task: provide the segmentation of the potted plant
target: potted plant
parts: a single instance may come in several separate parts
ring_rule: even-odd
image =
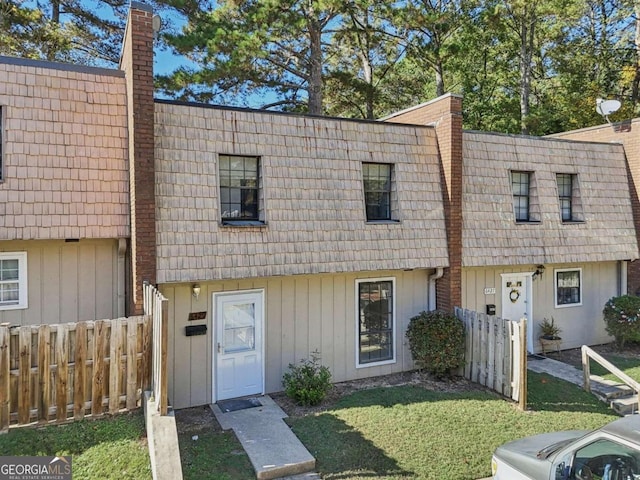
[[[561,329],[556,325],[553,316],[550,321],[545,317],[539,325],[540,327],[540,334],[539,341],[541,345],[543,355],[546,355],[546,350],[553,349],[559,352],[562,339],[559,335],[561,333]]]

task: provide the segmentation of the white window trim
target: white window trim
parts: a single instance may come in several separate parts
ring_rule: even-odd
[[[28,308],[28,291],[27,287],[28,283],[27,278],[27,252],[0,252],[0,260],[9,260],[16,259],[18,260],[19,276],[18,280],[19,286],[19,303],[14,305],[0,305],[0,311],[11,310],[24,309]]]
[[[368,278],[356,279],[355,288],[355,361],[357,369],[362,368],[372,367],[396,363],[397,347],[397,333],[396,310],[396,281],[395,277],[382,277],[378,278]],[[391,359],[377,362],[360,363],[359,357],[360,346],[359,342],[360,338],[359,331],[359,284],[366,283],[383,282],[381,281],[391,281],[392,285],[392,329],[393,339],[392,343],[393,355]]]
[[[584,292],[583,291],[583,281],[582,268],[576,267],[577,268],[572,268],[554,269],[554,302],[555,308],[566,308],[582,306]],[[572,272],[575,271],[579,271],[580,291],[580,303],[558,304],[557,301],[558,280],[557,273],[562,272]]]

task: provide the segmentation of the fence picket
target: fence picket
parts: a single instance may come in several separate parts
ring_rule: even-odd
[[[10,423],[10,400],[11,396],[10,391],[10,330],[8,326],[4,325],[0,325],[0,433],[7,433]]]
[[[87,342],[87,326],[86,322],[80,322],[76,325],[75,346],[74,388],[73,399],[74,397],[74,419],[79,420],[84,418],[85,409],[86,368]]]
[[[119,409],[120,389],[120,369],[121,355],[122,351],[121,347],[122,323],[119,319],[112,322],[111,327],[110,352],[109,385],[109,413],[113,414],[117,413]]]
[[[66,324],[60,324],[57,329],[56,350],[57,378],[56,385],[56,421],[66,421],[67,417],[67,407],[68,361],[68,332]]]
[[[30,404],[31,360],[31,327],[27,326],[22,326],[19,330],[19,347],[20,355],[19,359],[18,404],[18,418],[20,422],[25,424],[30,422]]]
[[[40,422],[48,422],[49,418],[49,410],[51,395],[51,391],[50,387],[51,383],[50,357],[51,347],[51,331],[49,325],[41,325],[38,329],[38,377],[39,385],[38,418]]]
[[[104,390],[104,375],[105,377],[104,354],[105,336],[106,330],[104,321],[100,320],[94,323],[94,341],[93,364],[92,389],[92,404],[91,411],[92,415],[101,415],[103,412],[102,402]]]
[[[137,321],[133,318],[129,318],[126,320],[127,332],[126,372],[126,408],[130,410],[135,408],[137,403],[137,377],[138,373],[137,366]]]

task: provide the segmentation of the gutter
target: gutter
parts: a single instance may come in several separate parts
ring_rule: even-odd
[[[429,311],[434,311],[436,308],[436,281],[444,276],[444,267],[438,267],[435,273],[429,276],[429,300],[428,298],[429,306]]]

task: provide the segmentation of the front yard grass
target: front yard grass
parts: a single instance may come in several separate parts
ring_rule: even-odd
[[[640,358],[636,357],[621,356],[613,354],[605,354],[604,357],[619,369],[637,381],[640,381]],[[598,363],[593,360],[590,360],[590,373],[594,375],[598,375],[610,380],[619,381],[616,377]]]
[[[2,455],[21,456],[72,456],[72,475],[75,480],[138,480],[151,479],[151,471],[142,409],[136,412],[94,420],[86,420],[62,425],[37,428],[28,427],[12,429],[6,435],[0,435],[0,451]]]
[[[601,401],[573,385],[546,375],[529,372],[529,412],[520,412],[512,404],[488,392],[447,393],[430,391],[414,386],[404,386],[360,391],[343,398],[330,410],[310,416],[288,419],[293,430],[317,459],[317,468],[324,479],[397,479],[406,478],[463,480],[490,476],[490,461],[493,450],[502,443],[528,435],[566,429],[596,429],[617,417]]]

